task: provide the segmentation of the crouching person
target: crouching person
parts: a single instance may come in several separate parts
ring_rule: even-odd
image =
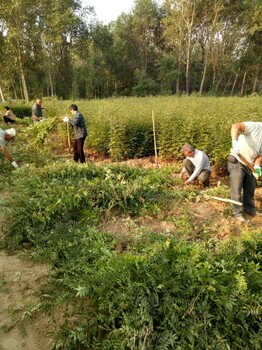
[[[16,131],[14,128],[10,128],[12,129],[4,130],[0,129],[0,148],[5,158],[9,160],[15,169],[18,169],[18,165],[17,164],[8,152],[6,146],[6,142],[10,141],[14,139],[16,135]]]
[[[200,181],[204,187],[209,187],[210,183],[211,168],[209,159],[207,155],[203,152],[195,148],[191,144],[187,144],[182,147],[182,152],[186,157],[183,162],[183,167],[179,176],[183,179],[187,178],[186,179],[185,184],[187,185],[191,183],[196,180]]]

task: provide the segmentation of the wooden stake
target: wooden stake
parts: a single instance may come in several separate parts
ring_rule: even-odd
[[[158,166],[158,157],[157,152],[156,137],[155,122],[154,110],[153,112],[152,110],[152,117],[153,129],[154,141],[155,157],[155,161],[157,168]]]

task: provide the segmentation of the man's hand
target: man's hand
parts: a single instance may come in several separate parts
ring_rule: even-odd
[[[191,183],[191,181],[187,180],[183,183],[186,185],[192,184]]]
[[[19,168],[18,163],[17,165],[16,161],[12,161],[11,163],[14,168],[17,169]]]

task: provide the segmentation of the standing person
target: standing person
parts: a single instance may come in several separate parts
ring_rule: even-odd
[[[185,144],[182,148],[182,152],[186,157],[183,162],[183,167],[181,171],[180,176],[182,179],[188,177],[185,182],[186,185],[190,184],[193,180],[198,180],[202,183],[204,187],[209,187],[210,183],[211,168],[209,158],[204,152],[199,150],[195,148],[189,144]]]
[[[233,214],[238,221],[242,222],[246,221],[243,215],[244,210],[248,214],[254,216],[257,214],[254,204],[254,197],[256,182],[256,177],[261,176],[262,150],[262,122],[241,122],[232,125],[231,129],[232,145],[231,153],[228,159],[228,170],[230,174],[230,181],[231,199],[238,201],[243,203],[243,207],[235,205],[233,205]],[[257,173],[253,173],[247,165],[246,166],[239,157],[240,154],[255,168]]]
[[[77,105],[73,104],[69,107],[69,108],[71,112],[74,117],[73,121],[67,117],[63,117],[63,121],[69,123],[74,129],[74,136],[75,140],[74,145],[74,161],[77,162],[80,160],[80,163],[85,163],[84,147],[84,143],[87,135],[87,133],[84,116],[83,116],[81,112],[78,111],[78,109]]]
[[[47,112],[47,109],[43,107],[42,106],[43,101],[42,98],[37,98],[36,102],[35,103],[32,108],[32,116],[34,123],[42,122],[42,111],[44,108]]]
[[[7,106],[4,107],[4,108],[6,112],[5,113],[3,117],[4,120],[6,124],[11,124],[15,123],[15,117],[11,109]]]
[[[9,160],[15,169],[18,169],[18,165],[17,164],[12,157],[11,157],[6,148],[6,142],[10,141],[14,139],[16,135],[16,131],[14,128],[10,128],[12,129],[4,130],[0,129],[0,148],[5,158]]]

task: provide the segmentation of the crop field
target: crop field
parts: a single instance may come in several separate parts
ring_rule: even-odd
[[[61,101],[56,99],[44,99],[44,104],[48,109],[41,124],[33,125],[29,116],[30,106],[17,101],[10,106],[18,117],[16,122],[17,138],[6,146],[21,168],[15,171],[6,159],[0,157],[0,193],[1,249],[0,295],[5,301],[23,282],[27,275],[16,267],[13,278],[8,278],[10,259],[4,268],[4,259],[21,258],[21,267],[29,262],[32,270],[43,264],[44,276],[31,282],[35,299],[0,309],[0,315],[8,314],[10,320],[0,323],[0,348],[9,342],[17,326],[27,350],[34,350],[29,340],[33,330],[38,331],[35,342],[40,350],[75,350],[79,349],[116,350],[217,350],[262,349],[262,272],[261,267],[262,217],[251,217],[242,225],[234,221],[230,204],[212,197],[229,198],[229,178],[226,168],[226,159],[231,147],[230,126],[239,121],[262,121],[262,98],[258,96],[246,98],[203,98],[191,96],[178,98],[170,97],[128,98],[84,101]],[[185,186],[179,177],[182,161],[181,147],[186,143],[191,143],[208,154],[212,163],[211,187],[206,189],[197,184]],[[62,118],[72,102],[76,103],[85,117],[88,131],[85,147],[87,164],[74,164],[72,152],[73,135],[68,133]],[[262,212],[262,188],[259,182],[256,189],[255,201],[258,211]],[[156,165],[152,120],[152,110],[155,118],[158,161]],[[5,129],[9,127],[1,121],[0,128]]]

